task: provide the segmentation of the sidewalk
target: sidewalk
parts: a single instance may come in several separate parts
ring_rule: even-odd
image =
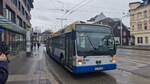
[[[26,56],[26,52],[24,51],[20,51],[19,53],[15,54],[12,53],[8,55],[9,60],[12,61],[16,59],[17,57],[21,56],[23,56],[21,57]]]
[[[144,50],[149,51],[150,50],[150,46],[121,46],[123,47],[119,46],[118,47],[118,48],[125,49],[129,49],[140,50]]]
[[[44,47],[42,46],[38,49],[34,49],[33,52],[32,56],[28,57],[25,54],[25,52],[20,52],[20,54],[15,55],[17,56],[13,56],[11,57],[10,55],[10,61],[11,59],[9,66],[9,77],[7,81],[7,84],[58,84],[56,80],[54,78],[52,74],[48,72],[47,67],[45,63],[45,53],[43,53]]]

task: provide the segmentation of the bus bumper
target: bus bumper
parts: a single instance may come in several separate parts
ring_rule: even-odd
[[[106,64],[104,65],[100,65],[90,66],[86,66],[74,67],[72,71],[74,74],[79,74],[93,72],[104,71],[109,70],[113,70],[117,68],[117,65],[115,64]]]

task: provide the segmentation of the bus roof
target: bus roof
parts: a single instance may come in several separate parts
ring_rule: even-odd
[[[52,34],[52,37],[56,37],[60,35],[74,31],[76,27],[74,26],[76,25],[80,25],[84,24],[89,25],[97,25],[102,26],[109,27],[111,26],[97,24],[91,24],[81,21],[77,21],[73,23],[65,27],[65,28],[58,31]]]

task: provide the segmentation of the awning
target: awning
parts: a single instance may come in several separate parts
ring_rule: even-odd
[[[23,28],[22,28],[8,20],[4,17],[0,16],[0,28],[1,28],[11,31],[21,34],[25,34],[24,35],[26,34],[26,30]]]

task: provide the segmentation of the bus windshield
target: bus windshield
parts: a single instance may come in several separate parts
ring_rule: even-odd
[[[84,56],[99,55],[107,55],[112,53],[108,53],[109,51],[112,52],[114,48],[114,40],[112,34],[111,29],[107,27],[95,26],[87,25],[89,26],[82,25],[84,26],[78,26],[76,36],[77,34],[77,47],[78,55]]]

